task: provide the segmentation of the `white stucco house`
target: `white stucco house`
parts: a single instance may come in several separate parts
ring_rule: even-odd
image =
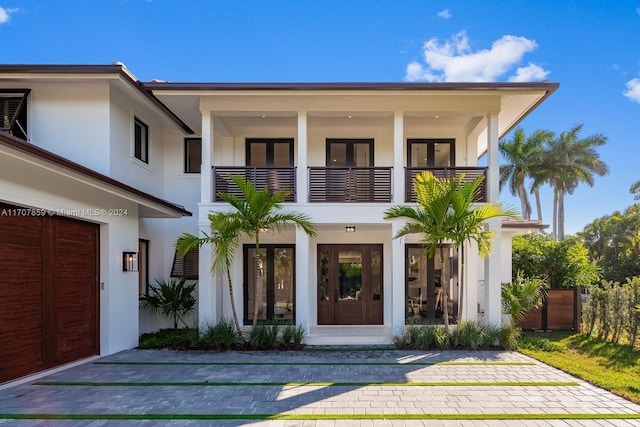
[[[231,315],[225,280],[210,273],[211,248],[206,246],[184,258],[176,256],[173,246],[181,232],[208,232],[208,213],[228,209],[215,194],[236,191],[227,175],[240,174],[262,187],[292,190],[284,208],[309,215],[319,234],[314,239],[291,226],[281,235],[266,231],[261,237],[265,286],[259,318],[290,320],[305,327],[307,343],[383,343],[401,331],[408,319],[442,322],[442,286],[452,295],[449,312],[456,313],[460,280],[466,281],[463,318],[500,323],[500,283],[510,276],[510,236],[524,230],[511,222],[504,227],[500,219],[488,221],[485,227],[497,233],[491,257],[481,260],[473,246],[466,248],[465,278],[458,275],[458,254],[450,247],[444,260],[426,258],[416,239],[393,239],[402,221],[383,221],[383,212],[393,205],[412,202],[411,180],[425,168],[441,176],[486,177],[481,202],[499,202],[498,141],[558,88],[554,83],[221,83],[141,82],[119,62],[109,65],[0,65],[0,272],[0,339],[13,344],[0,350],[1,381],[95,354],[108,354],[136,346],[139,333],[167,325],[138,309],[138,298],[155,278],[183,275],[198,280],[198,310],[193,322],[212,322]],[[251,265],[255,252],[251,241],[245,241],[232,269],[238,313],[247,324],[252,317],[255,279]],[[449,283],[439,283],[437,274],[443,260],[455,271]]]

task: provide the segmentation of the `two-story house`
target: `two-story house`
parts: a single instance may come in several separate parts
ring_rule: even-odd
[[[439,176],[486,177],[479,203],[499,201],[498,141],[559,87],[551,83],[204,83],[139,82],[122,64],[103,66],[0,66],[0,104],[4,117],[3,130],[14,136],[0,136],[0,203],[19,214],[21,208],[43,209],[46,214],[37,237],[24,238],[18,222],[36,224],[38,217],[14,215],[0,217],[0,228],[7,224],[7,234],[0,235],[0,270],[15,272],[0,281],[1,305],[11,293],[15,315],[0,315],[18,334],[27,318],[46,332],[54,320],[60,338],[73,326],[65,323],[58,304],[49,306],[49,292],[93,262],[93,270],[82,279],[90,289],[83,306],[89,315],[95,347],[81,354],[106,354],[135,346],[138,332],[160,327],[159,320],[137,311],[138,296],[153,278],[184,275],[198,280],[198,322],[212,322],[231,315],[226,280],[211,273],[211,248],[206,246],[184,258],[176,255],[172,247],[181,232],[209,232],[208,213],[228,209],[216,193],[237,191],[228,175],[241,175],[259,186],[292,191],[284,209],[308,214],[319,234],[312,239],[292,226],[280,234],[267,230],[261,234],[264,288],[257,305],[259,318],[289,320],[305,327],[308,343],[383,343],[400,332],[408,320],[442,323],[444,287],[450,296],[449,313],[457,314],[461,281],[465,284],[462,318],[500,323],[500,283],[510,278],[510,236],[520,231],[521,224],[488,221],[485,228],[496,232],[493,253],[482,260],[472,244],[465,248],[465,277],[460,276],[458,252],[449,246],[443,259],[426,257],[416,238],[392,239],[403,222],[383,220],[385,210],[394,205],[413,202],[412,179],[425,169]],[[256,252],[251,240],[245,240],[232,268],[236,308],[246,324],[253,318],[256,277],[252,267]],[[90,250],[75,245],[86,238],[65,240],[70,248],[91,256],[71,262],[66,270],[57,261],[67,256],[62,248],[51,252],[53,221],[91,226],[95,236]],[[40,245],[40,275],[33,278],[34,290],[40,277],[39,297],[27,297],[22,270],[34,263],[21,261],[29,242]],[[440,283],[438,272],[444,262],[453,273],[448,283]],[[50,355],[45,367],[65,362]],[[137,274],[126,270],[130,259],[135,259]],[[53,286],[45,277],[51,273],[60,277]],[[44,348],[60,346],[55,337]],[[0,356],[11,359],[20,349]],[[36,320],[31,309],[44,313]],[[40,310],[32,304],[40,297]]]

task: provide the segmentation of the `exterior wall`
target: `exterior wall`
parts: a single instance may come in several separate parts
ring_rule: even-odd
[[[110,169],[109,142],[109,84],[105,82],[80,83],[60,82],[55,84],[39,82],[30,82],[15,86],[32,88],[28,100],[28,133],[33,144],[88,167],[107,176]]]
[[[100,330],[100,354],[111,354],[121,350],[138,346],[137,274],[122,271],[122,251],[137,251],[138,221],[137,205],[95,189],[91,186],[66,178],[42,168],[30,166],[5,155],[0,155],[0,200],[12,204],[43,209],[63,215],[68,214],[76,218],[100,224]],[[87,215],[82,212],[89,209],[126,209],[127,215]]]

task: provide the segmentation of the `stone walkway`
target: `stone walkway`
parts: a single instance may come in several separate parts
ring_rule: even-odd
[[[640,406],[515,352],[429,352],[382,350],[356,351],[248,352],[225,352],[221,353],[130,350],[83,364],[22,384],[0,389],[0,426],[217,426],[339,426],[474,426],[640,426]],[[255,420],[247,419],[257,414],[276,414],[298,417],[295,419]],[[510,414],[534,419],[501,421],[495,418]],[[33,419],[15,419],[3,414],[35,414]],[[633,414],[633,419],[604,419],[612,414]],[[211,419],[212,415],[234,415],[245,419]],[[62,415],[64,419],[36,419],[42,414]],[[361,419],[336,420],[329,418],[355,414]],[[576,414],[590,414],[590,419],[562,419]],[[96,414],[96,419],[71,419],[76,415]],[[137,419],[115,420],[113,415],[132,416]],[[418,419],[398,419],[406,413]],[[475,419],[456,419],[471,414]],[[199,415],[209,419],[192,419]],[[162,414],[169,419],[156,419]]]

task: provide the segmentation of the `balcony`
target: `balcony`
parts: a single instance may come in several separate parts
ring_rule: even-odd
[[[309,167],[309,202],[340,202],[344,203],[373,202],[392,202],[392,168],[388,167]]]
[[[485,178],[479,186],[477,195],[474,199],[475,202],[487,202],[486,179],[487,167],[455,167],[453,168],[405,168],[405,202],[416,202],[416,194],[413,187],[413,183],[416,177],[424,171],[430,171],[435,177],[442,178],[454,178],[464,175],[463,182],[472,182],[481,175]]]
[[[235,175],[240,176],[251,182],[259,191],[266,187],[272,193],[282,190],[288,190],[289,194],[284,201],[289,202],[296,202],[296,172],[295,167],[217,167],[213,166],[213,185],[214,201],[219,202],[223,200],[217,194],[221,192],[231,194],[242,199],[244,197],[238,186],[229,178],[229,175]]]

